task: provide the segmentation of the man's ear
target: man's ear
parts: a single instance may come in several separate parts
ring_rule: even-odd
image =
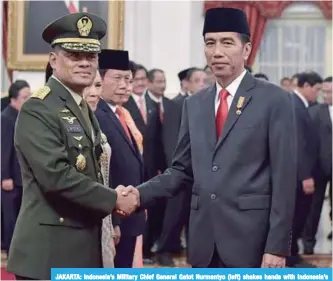
[[[244,55],[244,60],[247,60],[249,58],[252,48],[252,44],[249,42],[245,44],[244,47],[244,52],[243,57]]]
[[[51,52],[49,55],[49,61],[51,66],[53,70],[56,69],[56,65],[57,55],[55,52]]]

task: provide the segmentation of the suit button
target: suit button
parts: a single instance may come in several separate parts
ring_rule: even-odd
[[[216,172],[218,170],[218,166],[213,166],[212,169],[213,172]]]
[[[64,222],[64,218],[60,217],[59,220],[60,223],[63,223]]]
[[[216,195],[215,194],[211,194],[211,199],[214,200],[216,199]]]

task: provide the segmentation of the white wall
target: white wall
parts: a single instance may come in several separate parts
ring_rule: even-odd
[[[140,1],[125,1],[125,16],[124,41],[125,49],[129,50],[131,59],[146,66],[148,69],[154,67],[163,69],[166,73],[167,79],[167,86],[166,95],[172,97],[178,93],[179,89],[179,82],[177,74],[180,70],[191,66],[204,67],[205,61],[203,50],[202,29],[204,17],[203,16],[203,1],[156,1],[152,0]],[[14,71],[14,79],[19,78],[26,79],[31,85],[34,90],[44,84],[44,73],[36,72]],[[331,70],[332,66],[332,29],[330,21],[327,33],[329,37],[327,41],[327,70]],[[306,6],[302,5],[299,11],[301,13],[306,9],[310,9],[310,5]],[[297,10],[297,5],[293,5],[293,11]]]

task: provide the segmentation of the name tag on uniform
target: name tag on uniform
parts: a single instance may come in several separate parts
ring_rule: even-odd
[[[71,133],[81,133],[82,131],[82,127],[78,124],[66,124],[67,131]]]

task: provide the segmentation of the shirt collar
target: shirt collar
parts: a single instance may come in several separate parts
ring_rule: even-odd
[[[226,87],[226,89],[228,92],[230,96],[234,97],[246,73],[246,70],[244,70],[241,74]],[[221,92],[222,88],[220,84],[216,81],[216,102],[219,101],[219,93]]]
[[[159,97],[159,98],[155,96],[149,91],[148,90],[148,94],[151,99],[155,102],[158,103],[162,103],[162,97]]]
[[[140,103],[139,102],[141,98],[144,99],[145,97],[145,92],[140,96],[138,95],[133,93],[132,96],[136,103]]]
[[[80,106],[82,99],[82,97],[78,94],[73,91],[63,84],[59,79],[52,75],[52,78],[59,82],[71,95],[75,101],[75,103],[79,106]]]
[[[302,94],[295,89],[294,92],[297,96],[301,99],[307,109],[309,107],[309,103],[308,102]]]

